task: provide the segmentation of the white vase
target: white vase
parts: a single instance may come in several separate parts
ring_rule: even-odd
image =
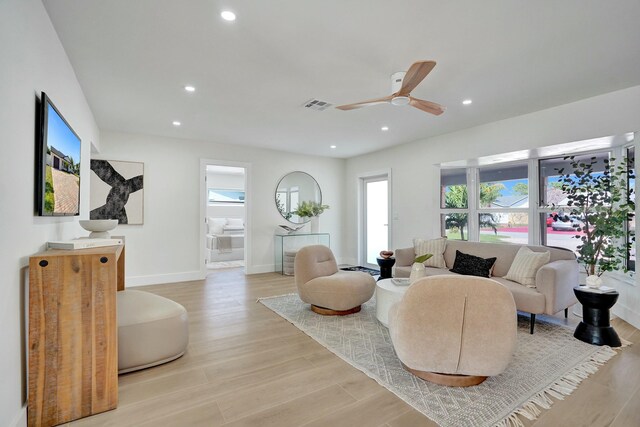
[[[602,280],[599,276],[595,275],[590,275],[586,277],[586,286],[590,288],[600,288],[601,285],[602,287]]]
[[[314,216],[312,217],[311,218],[310,225],[311,233],[318,233],[319,231],[319,216]]]
[[[415,282],[417,280],[423,277],[425,277],[426,273],[425,267],[423,263],[413,263],[409,279],[409,283],[411,284]]]

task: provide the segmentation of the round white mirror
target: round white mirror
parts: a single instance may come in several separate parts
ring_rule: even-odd
[[[275,199],[276,207],[283,218],[292,223],[297,224],[302,224],[310,221],[310,217],[300,217],[295,213],[300,203],[305,202],[313,202],[318,204],[322,204],[322,196],[320,188],[316,180],[310,175],[304,172],[296,171],[287,174],[280,180],[276,188]]]

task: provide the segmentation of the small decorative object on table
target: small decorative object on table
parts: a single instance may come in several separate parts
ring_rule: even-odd
[[[110,238],[109,231],[113,230],[118,224],[118,219],[100,219],[98,220],[80,220],[79,223],[81,227],[88,231],[90,231],[89,238],[103,238],[107,239]]]
[[[393,252],[391,251],[380,251],[380,257],[377,258],[377,263],[380,268],[380,275],[378,280],[386,279],[392,277],[392,268],[395,263],[395,258],[392,258]]]
[[[421,278],[425,276],[426,272],[425,267],[423,263],[433,256],[433,254],[425,254],[415,258],[412,267],[409,279],[410,283],[412,283]]]
[[[301,225],[297,227],[292,227],[288,225],[279,225],[279,227],[286,231],[289,234],[295,233],[297,231],[301,229],[304,225],[303,223],[302,225]]]

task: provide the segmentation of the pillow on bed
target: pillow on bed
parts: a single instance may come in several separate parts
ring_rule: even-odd
[[[207,222],[208,228],[208,234],[223,234],[224,230],[224,227],[226,223],[226,219],[224,218],[217,218],[209,217]]]
[[[238,218],[227,218],[226,221],[226,225],[230,227],[244,227],[243,220],[244,219]]]

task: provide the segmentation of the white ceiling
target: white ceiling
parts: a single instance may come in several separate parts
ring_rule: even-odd
[[[529,1],[497,0],[448,2],[440,0],[188,0],[43,0],[101,129],[264,147],[293,152],[346,158],[395,145],[527,113],[640,84],[640,0],[547,0]],[[331,108],[321,112],[302,108],[303,103],[313,97],[339,105],[391,94],[389,75],[425,58],[438,61],[436,68],[411,95],[443,104],[449,108],[439,118],[407,106],[381,105],[353,111],[342,111]],[[222,20],[218,13],[226,8],[234,11],[238,18],[233,24]],[[198,90],[190,95],[182,89],[185,84],[193,84]],[[460,105],[464,98],[474,99],[471,106]],[[171,125],[173,119],[183,122],[179,129]],[[390,126],[388,132],[379,131],[382,125]],[[603,106],[604,113],[613,106]]]

